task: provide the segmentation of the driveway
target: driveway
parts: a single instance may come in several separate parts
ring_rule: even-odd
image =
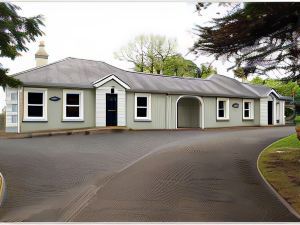
[[[239,128],[201,131],[197,130],[173,131],[147,131],[116,133],[111,134],[62,136],[13,140],[0,140],[0,170],[5,177],[8,189],[7,200],[0,212],[0,221],[295,221],[296,219],[273,195],[267,188],[257,172],[256,163],[258,155],[263,148],[278,139],[294,132],[294,127],[276,127],[272,128]]]

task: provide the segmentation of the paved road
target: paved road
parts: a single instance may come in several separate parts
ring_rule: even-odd
[[[66,136],[13,140],[0,140],[0,168],[7,180],[8,192],[7,200],[0,212],[0,221],[295,221],[296,219],[273,195],[267,188],[259,176],[256,169],[256,160],[259,153],[262,149],[274,141],[293,132],[293,127],[280,127],[276,128],[246,128],[198,131],[148,131],[93,135],[86,136],[82,135]]]

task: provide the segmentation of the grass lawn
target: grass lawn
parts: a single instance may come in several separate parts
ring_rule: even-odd
[[[263,151],[260,156],[258,163],[259,168],[263,175],[267,180],[282,197],[300,214],[300,142],[297,138],[295,133],[274,143]]]
[[[300,124],[300,116],[298,116],[300,115],[296,116],[294,120],[296,124]]]

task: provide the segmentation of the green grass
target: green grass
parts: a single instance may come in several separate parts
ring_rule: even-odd
[[[300,124],[300,116],[298,116],[300,115],[296,116],[294,120],[296,124]]]
[[[267,180],[282,197],[300,214],[300,142],[297,138],[296,134],[293,134],[274,143],[263,151],[260,156],[258,163],[259,168],[263,175]]]

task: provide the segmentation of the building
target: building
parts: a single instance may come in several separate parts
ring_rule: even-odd
[[[6,102],[7,106],[6,121],[6,132],[28,132],[44,130],[116,126],[138,129],[212,128],[219,127],[285,125],[285,120],[284,112],[285,104],[284,98],[270,88],[243,83],[231,78],[220,75],[213,75],[206,79],[174,77],[126,71],[100,61],[87,60],[74,58],[67,58],[47,65],[48,55],[44,49],[44,43],[40,43],[40,48],[36,55],[37,67],[12,75],[23,82],[23,86],[18,88],[6,88]]]

